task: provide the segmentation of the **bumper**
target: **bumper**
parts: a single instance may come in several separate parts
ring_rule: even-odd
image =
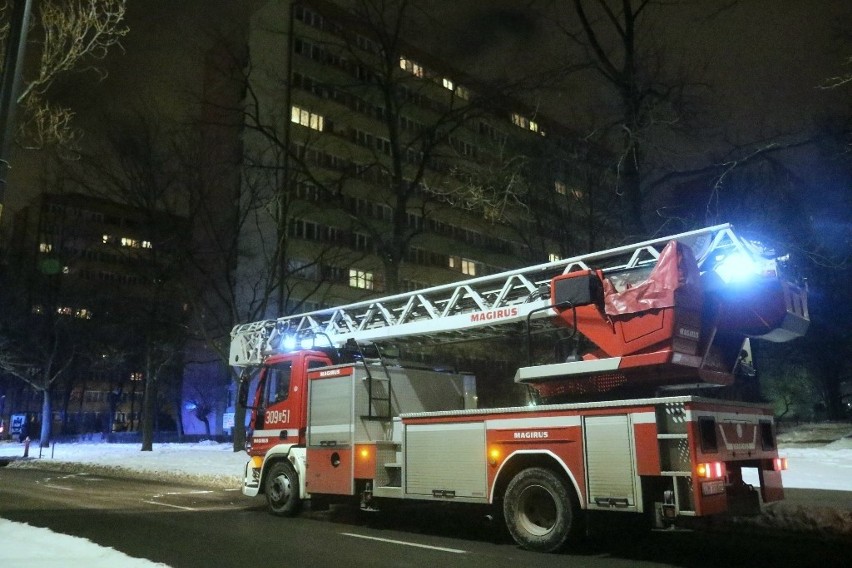
[[[247,462],[245,466],[242,490],[243,494],[249,497],[256,497],[260,492],[260,483],[261,463],[257,463],[256,459],[254,458]]]

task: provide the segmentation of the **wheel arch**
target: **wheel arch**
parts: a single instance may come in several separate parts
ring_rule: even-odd
[[[575,475],[564,461],[550,450],[518,450],[509,455],[501,464],[495,478],[488,501],[492,503],[502,499],[511,480],[522,470],[533,467],[539,467],[549,469],[559,476],[563,476],[569,480],[569,486],[572,487],[582,510],[587,507]]]
[[[307,498],[306,493],[305,479],[306,475],[305,452],[305,448],[293,445],[279,445],[270,449],[265,456],[261,471],[259,482],[259,494],[265,493],[265,484],[266,478],[273,465],[282,461],[289,461],[295,470],[299,480],[299,487],[300,497],[303,499]]]

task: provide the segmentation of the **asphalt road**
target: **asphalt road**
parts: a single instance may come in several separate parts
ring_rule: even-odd
[[[501,528],[484,516],[452,509],[415,507],[395,512],[364,514],[344,508],[323,512],[307,512],[295,519],[279,518],[267,514],[261,500],[246,499],[237,491],[212,490],[202,487],[30,469],[0,468],[0,517],[82,537],[129,554],[181,568],[242,567],[250,565],[274,565],[278,567],[456,567],[563,567],[681,566],[685,567],[786,566],[830,568],[847,565],[852,543],[793,535],[763,535],[716,532],[646,533],[613,526],[610,518],[601,523],[607,526],[565,553],[547,556],[518,549]]]

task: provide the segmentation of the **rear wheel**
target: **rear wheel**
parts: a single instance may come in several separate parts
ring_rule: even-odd
[[[299,485],[298,474],[290,463],[286,461],[279,461],[271,466],[264,483],[264,490],[270,512],[276,515],[285,516],[292,516],[298,513],[301,507],[301,499],[299,495]]]
[[[576,496],[554,472],[543,468],[530,468],[521,471],[510,482],[505,493],[503,507],[506,524],[511,535],[518,544],[527,549],[543,552],[551,552],[559,550],[573,537],[579,533],[580,526],[579,519],[580,511]]]

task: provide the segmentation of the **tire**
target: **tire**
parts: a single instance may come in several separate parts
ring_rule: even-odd
[[[298,475],[292,466],[288,461],[279,461],[272,465],[264,481],[264,491],[269,509],[272,514],[280,516],[294,516],[300,511],[302,502],[299,493],[299,482]]]
[[[564,547],[571,538],[577,536],[580,530],[580,509],[575,493],[551,470],[536,467],[522,470],[510,481],[504,497],[503,510],[506,525],[513,539],[521,546],[529,550],[544,552],[554,552]]]

